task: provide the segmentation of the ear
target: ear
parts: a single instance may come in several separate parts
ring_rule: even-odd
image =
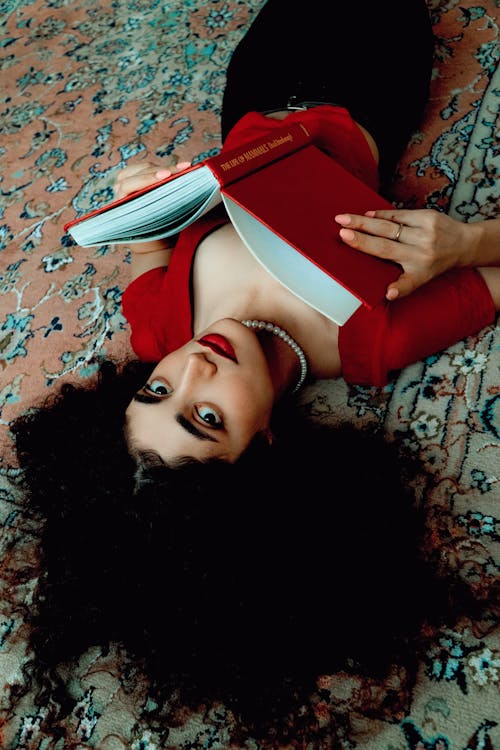
[[[275,437],[270,427],[268,426],[261,431],[262,436],[269,446],[270,446],[274,443]]]

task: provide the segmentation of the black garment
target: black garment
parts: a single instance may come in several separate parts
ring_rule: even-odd
[[[413,132],[418,128],[428,97],[434,47],[432,28],[425,0],[370,0],[292,3],[288,0],[268,0],[235,50],[229,64],[222,108],[222,136],[224,140],[229,130],[246,112],[271,110],[304,100],[332,103],[346,107],[354,118],[372,134],[380,150],[380,173],[382,189],[386,186]]]

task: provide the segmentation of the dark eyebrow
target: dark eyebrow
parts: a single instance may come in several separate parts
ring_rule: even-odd
[[[134,393],[133,400],[145,404],[155,404],[161,402],[161,398],[141,392]]]
[[[194,425],[182,415],[178,413],[175,416],[176,421],[189,433],[195,437],[200,440],[206,440],[214,442],[219,442],[216,438],[205,432],[201,431]]]
[[[213,442],[219,442],[216,438],[207,433],[200,430],[182,415],[176,413],[175,418],[179,425],[190,434],[200,440],[207,440]],[[162,399],[146,393],[139,392],[134,394],[133,399],[134,400],[140,403],[149,404],[155,404],[160,403]]]

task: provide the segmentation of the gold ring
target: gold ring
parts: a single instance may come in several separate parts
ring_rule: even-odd
[[[398,227],[397,233],[393,239],[393,241],[399,241],[402,230],[404,225],[400,223]]]

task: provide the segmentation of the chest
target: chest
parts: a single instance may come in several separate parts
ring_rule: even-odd
[[[192,276],[195,307],[205,307],[217,302],[217,310],[229,315],[239,312],[246,312],[252,317],[266,317],[266,312],[271,320],[274,315],[282,315],[294,309],[298,317],[308,316],[310,308],[289,291],[280,281],[273,276],[258,262],[239,237],[231,224],[227,224],[214,231],[200,242],[194,257]]]
[[[210,311],[215,319],[226,317],[247,318],[279,321],[280,325],[291,332],[296,339],[304,343],[310,363],[311,371],[316,377],[337,377],[341,369],[338,352],[338,326],[288,290],[281,282],[266,271],[245,246],[231,224],[219,228],[203,239],[196,252],[193,267],[193,288],[195,317],[205,318],[205,311]]]

